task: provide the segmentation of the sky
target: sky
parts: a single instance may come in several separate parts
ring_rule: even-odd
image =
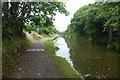
[[[74,14],[79,8],[85,6],[83,5],[88,5],[89,3],[93,3],[96,1],[94,0],[68,0],[65,5],[66,5],[66,10],[69,11],[70,15],[68,16],[63,15],[65,14],[58,13],[56,14],[54,23],[55,27],[58,31],[62,32],[66,30],[68,25],[70,24],[70,21]]]

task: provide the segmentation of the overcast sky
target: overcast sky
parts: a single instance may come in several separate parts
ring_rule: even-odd
[[[64,14],[57,13],[57,15],[55,17],[55,21],[54,22],[55,26],[58,31],[62,31],[61,32],[66,30],[68,25],[70,24],[70,21],[76,11],[81,7],[90,3],[94,3],[96,1],[92,0],[68,0],[66,3],[66,9],[69,11],[70,15],[69,16],[65,16]]]

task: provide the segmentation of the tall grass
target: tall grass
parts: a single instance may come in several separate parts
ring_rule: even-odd
[[[31,43],[27,38],[28,37],[21,37],[23,38],[15,37],[14,39],[10,40],[7,39],[2,41],[2,64],[3,70],[2,68],[3,74],[4,77],[10,70],[10,69],[14,68],[14,66],[18,63],[20,62],[16,60],[20,60],[19,59],[22,54],[23,52],[24,54],[24,49],[28,47]]]

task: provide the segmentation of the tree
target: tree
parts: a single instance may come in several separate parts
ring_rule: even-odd
[[[3,2],[2,9],[2,19],[3,25],[2,23],[3,29],[3,39],[5,38],[12,39],[12,37],[17,36],[21,36],[25,35],[23,33],[23,29],[30,31],[31,27],[32,27],[31,25],[29,29],[28,27],[30,26],[25,27],[27,26],[24,24],[34,25],[38,26],[31,29],[33,30],[37,30],[35,29],[39,27],[52,26],[53,24],[54,16],[56,15],[56,11],[57,12],[63,13],[67,15],[68,13],[64,7],[66,6],[61,2]]]
[[[120,18],[119,12],[120,8],[120,4],[118,3],[111,2],[113,3],[107,2],[103,3],[102,1],[101,3],[95,2],[97,3],[87,5],[79,9],[74,15],[73,19],[71,20],[71,24],[69,26],[68,30],[65,32],[69,34],[70,33],[75,33],[79,35],[77,36],[84,37],[86,38],[84,39],[88,39],[95,43],[102,44],[106,45],[108,48],[118,50],[116,51],[120,51],[120,26],[119,22]]]

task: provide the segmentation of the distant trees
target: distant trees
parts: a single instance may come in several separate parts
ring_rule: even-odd
[[[48,30],[55,27],[50,27],[53,26],[54,15],[55,17],[56,13],[57,12],[63,13],[67,15],[69,13],[64,9],[65,5],[61,2],[2,2],[2,27],[3,31],[2,36],[3,34],[3,40],[4,38],[7,39],[5,38],[11,39],[16,36],[20,36],[19,37],[24,35],[23,30],[29,31],[34,30],[34,32],[37,28],[41,28],[40,29],[44,27],[46,30],[46,32],[48,28]]]
[[[65,32],[68,34],[73,33],[73,32],[78,34],[78,36],[85,37],[87,39],[89,39],[95,43],[101,44],[105,44],[108,48],[118,50],[120,51],[120,22],[119,24],[120,17],[119,13],[120,9],[120,3],[118,2],[111,2],[99,3],[95,2],[97,3],[87,5],[81,8],[74,14],[74,18],[71,20],[71,24],[69,26],[67,31]]]

